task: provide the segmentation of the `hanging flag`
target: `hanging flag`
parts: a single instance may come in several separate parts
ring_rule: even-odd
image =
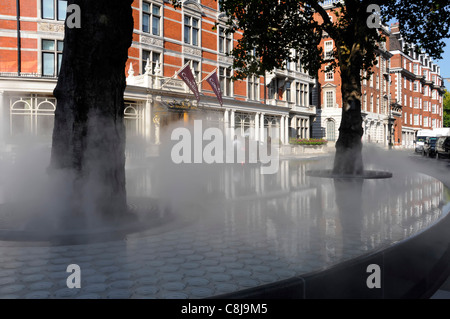
[[[222,92],[216,70],[212,73],[205,79],[209,84],[217,97],[218,101],[223,108]]]
[[[189,66],[189,63],[185,63],[187,64],[179,71],[178,76],[179,77],[183,80],[194,94],[198,102],[200,99],[200,95],[195,78]]]

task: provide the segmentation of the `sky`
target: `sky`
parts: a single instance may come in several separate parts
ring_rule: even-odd
[[[444,52],[442,55],[443,59],[441,60],[437,60],[436,63],[440,66],[441,72],[441,76],[444,78],[449,78],[450,80],[450,39],[445,39],[446,47],[444,48]],[[444,80],[445,83],[444,83],[447,89],[450,89],[450,82]]]

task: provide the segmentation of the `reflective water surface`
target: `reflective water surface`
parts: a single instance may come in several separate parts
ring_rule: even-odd
[[[159,198],[179,217],[180,222],[132,235],[122,241],[86,245],[50,247],[44,243],[40,245],[0,242],[0,296],[11,298],[203,298],[253,287],[323,269],[343,261],[392,245],[426,229],[448,213],[447,197],[448,191],[442,183],[428,176],[395,174],[392,179],[378,180],[350,181],[314,178],[306,176],[305,171],[320,166],[320,161],[285,160],[280,162],[279,172],[275,175],[261,175],[259,166],[240,165],[206,166],[181,166],[161,165],[156,161],[147,165],[128,168],[127,187],[129,196]],[[77,264],[81,266],[82,289],[67,289],[66,282],[68,275],[66,269],[69,264]]]

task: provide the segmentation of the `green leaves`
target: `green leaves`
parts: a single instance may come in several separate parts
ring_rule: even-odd
[[[343,5],[339,4],[331,11],[325,11],[318,1],[310,0],[306,1],[292,0],[277,1],[251,0],[218,0],[226,16],[226,24],[229,32],[243,32],[232,54],[235,61],[233,66],[236,71],[235,78],[244,78],[251,74],[261,75],[276,68],[284,68],[286,61],[295,62],[299,60],[306,71],[313,75],[317,73],[322,64],[331,62],[324,60],[321,49],[317,47],[323,37],[333,39],[336,47],[334,67],[345,65],[353,70],[369,70],[376,62],[378,44],[386,40],[380,29],[370,28],[366,23],[372,12],[367,12],[367,6],[376,4],[381,7],[381,19],[385,22],[396,18],[400,23],[401,31],[407,41],[416,43],[434,58],[439,58],[445,44],[440,40],[449,35],[450,7],[448,0],[345,0]]]

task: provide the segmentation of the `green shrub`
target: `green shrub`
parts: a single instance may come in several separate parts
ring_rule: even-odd
[[[303,139],[291,138],[290,140],[290,144],[299,145],[323,145],[327,143],[327,140],[323,139]]]

